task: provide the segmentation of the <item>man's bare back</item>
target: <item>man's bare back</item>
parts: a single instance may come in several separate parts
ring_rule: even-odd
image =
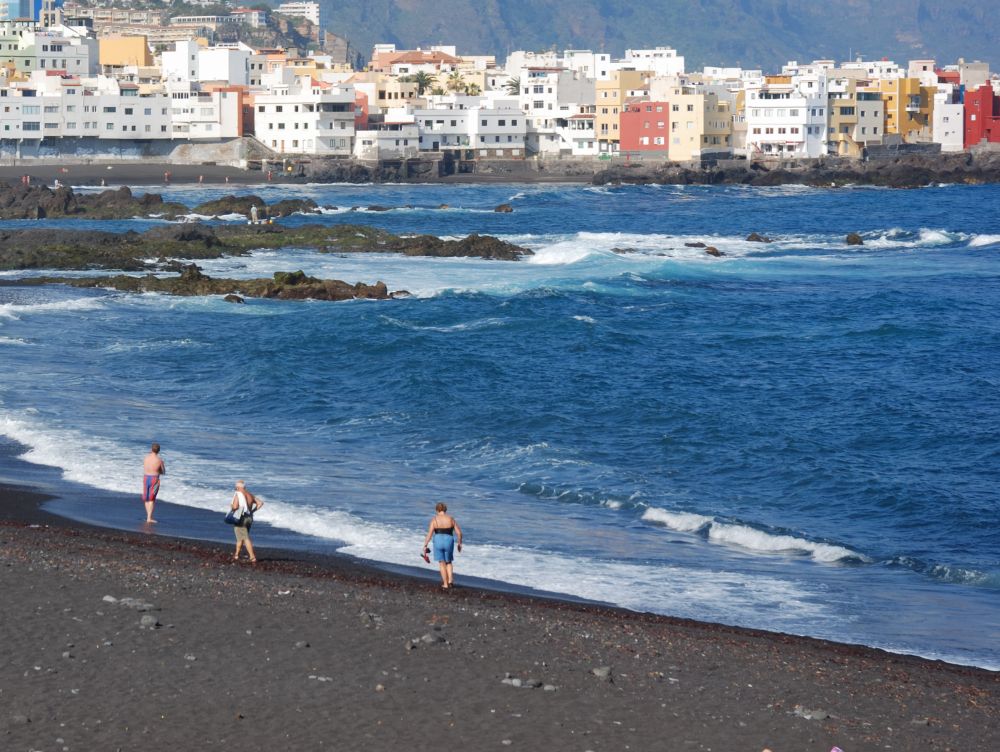
[[[145,506],[147,523],[154,523],[157,521],[152,517],[156,499],[159,489],[159,477],[165,473],[165,466],[159,455],[160,445],[153,443],[149,454],[144,458],[143,463],[144,476],[142,490],[142,500]]]
[[[144,474],[149,475],[158,475],[165,474],[165,465],[157,452],[151,451],[144,459],[143,464]]]

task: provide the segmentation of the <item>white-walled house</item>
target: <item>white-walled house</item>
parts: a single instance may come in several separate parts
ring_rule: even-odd
[[[572,132],[577,125],[568,119],[583,112],[580,108],[592,107],[596,102],[595,79],[582,76],[579,72],[562,68],[530,67],[521,70],[518,76],[520,83],[519,106],[526,116],[528,125],[526,146],[529,154],[554,155],[574,153],[574,144],[580,134]]]
[[[747,88],[745,102],[746,146],[748,157],[819,158],[827,153],[827,135],[828,101],[826,71],[782,77],[777,81],[751,85]]]
[[[437,96],[433,107],[413,109],[414,119],[419,130],[420,150],[427,152],[454,152],[461,158],[523,158],[525,154],[526,119],[515,100],[497,100],[493,105],[485,104],[481,98],[460,96],[451,98]]]
[[[651,49],[632,49],[626,50],[625,58],[615,63],[613,67],[623,70],[642,70],[651,72],[655,76],[679,76],[684,73],[685,59],[672,48],[666,47],[658,47]]]
[[[356,93],[352,86],[337,87],[312,80],[311,76],[298,76],[292,81],[276,80],[265,93],[254,95],[255,137],[267,146],[280,153],[350,157],[354,150]]]
[[[193,40],[175,42],[175,49],[163,52],[161,56],[162,77],[165,81],[177,83],[218,82],[227,82],[233,85],[249,85],[251,81],[250,61],[252,57],[257,65],[263,62],[246,47],[203,47]]]
[[[942,152],[955,152],[964,150],[964,105],[961,100],[959,88],[949,83],[936,83],[937,89],[934,95],[934,101],[932,131],[932,141],[940,144]]]

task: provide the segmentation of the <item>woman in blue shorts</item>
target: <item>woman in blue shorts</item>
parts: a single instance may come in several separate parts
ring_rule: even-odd
[[[462,552],[462,532],[456,520],[447,513],[447,505],[440,501],[436,506],[436,514],[431,520],[423,548],[425,554],[430,550],[429,546],[433,546],[434,558],[439,564],[442,581],[442,588],[446,590],[451,588],[453,584],[453,565],[454,551],[457,544],[458,552]]]

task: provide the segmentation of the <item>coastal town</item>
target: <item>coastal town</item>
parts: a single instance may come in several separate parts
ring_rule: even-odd
[[[473,165],[479,161],[624,162],[715,164],[728,159],[799,161],[833,156],[862,161],[887,151],[931,154],[995,148],[1000,144],[1000,79],[987,62],[873,59],[790,61],[777,71],[713,66],[689,72],[682,53],[670,47],[627,50],[623,57],[587,50],[513,51],[502,61],[489,54],[465,54],[448,45],[408,50],[378,43],[367,57],[350,61],[346,46],[332,43],[318,2],[288,2],[273,9],[232,7],[224,13],[168,15],[163,11],[86,5],[78,0],[59,7],[46,0],[39,7],[9,3],[0,26],[0,162],[162,157],[164,161],[246,164],[248,153],[265,160],[326,159],[371,162],[414,159]],[[277,21],[284,30],[295,28],[302,47],[255,47],[253,32]]]

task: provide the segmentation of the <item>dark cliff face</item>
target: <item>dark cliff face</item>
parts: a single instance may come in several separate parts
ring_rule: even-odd
[[[495,54],[501,63],[508,50],[591,49],[622,55],[627,48],[673,46],[686,58],[689,70],[711,65],[776,68],[786,61],[831,58],[842,60],[861,54],[872,60],[886,56],[904,65],[907,59],[933,57],[940,62],[955,62],[959,56],[999,63],[996,40],[1000,35],[1000,20],[994,0],[968,0],[960,5],[922,0],[853,0],[835,7],[819,1],[763,0],[651,0],[643,4],[618,0],[447,0],[373,0],[352,4],[320,0],[330,20],[330,30],[349,39],[353,48],[368,56],[373,44],[392,40],[402,49],[445,43],[456,45],[460,54]]]

